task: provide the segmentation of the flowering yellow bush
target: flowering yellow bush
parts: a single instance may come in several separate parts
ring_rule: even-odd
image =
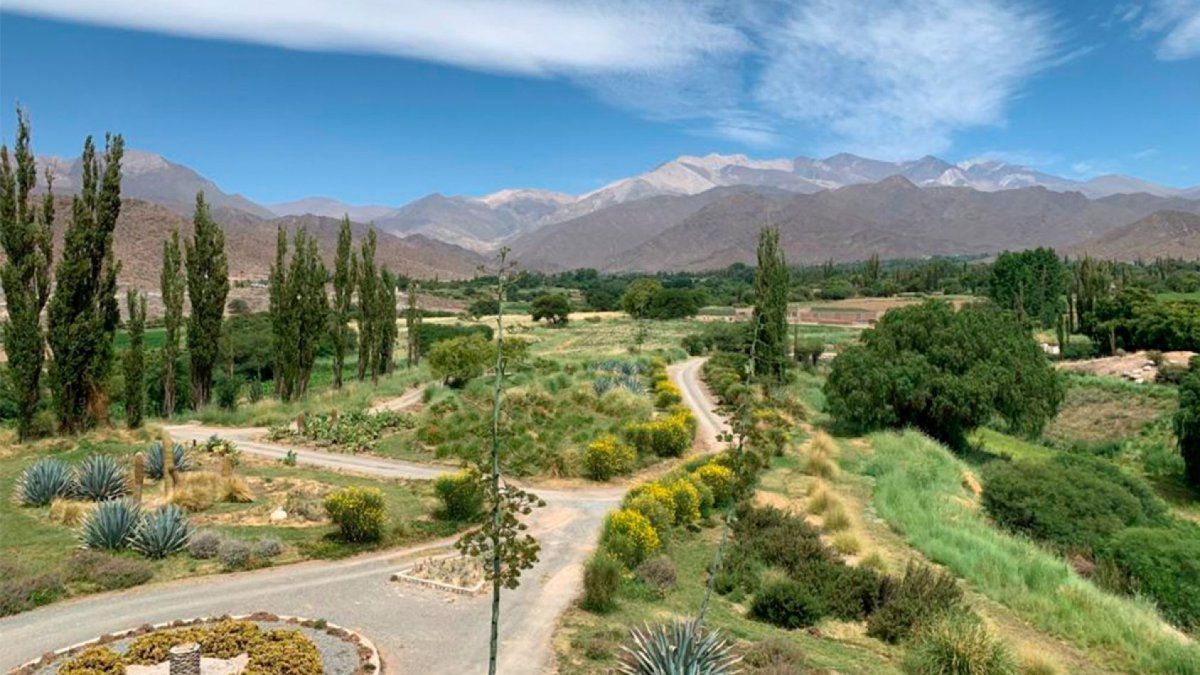
[[[627,506],[638,497],[644,496],[649,498],[663,506],[671,515],[673,521],[675,518],[675,499],[670,489],[666,486],[658,482],[648,482],[640,485],[629,491],[625,501]]]
[[[605,525],[603,539],[605,548],[629,567],[633,567],[640,563],[660,547],[660,539],[649,521],[641,514],[630,509],[622,509],[610,515]]]
[[[615,475],[625,474],[632,470],[636,459],[636,451],[613,435],[605,435],[589,444],[584,454],[584,466],[587,477],[603,482]]]
[[[670,413],[646,422],[634,422],[626,426],[625,435],[640,453],[650,453],[663,457],[673,457],[682,455],[690,448],[695,430],[695,421],[690,412],[685,409],[674,409]]]
[[[686,525],[698,521],[701,516],[700,508],[701,498],[698,489],[687,478],[681,478],[674,481],[667,486],[672,497],[675,507],[675,525]]]
[[[694,479],[705,485],[712,491],[715,503],[718,507],[725,504],[733,497],[734,481],[734,474],[730,468],[714,462],[710,462],[699,467],[691,474]]]
[[[682,402],[682,394],[678,387],[665,378],[655,380],[654,384],[655,398],[655,405],[660,408],[665,408]]]

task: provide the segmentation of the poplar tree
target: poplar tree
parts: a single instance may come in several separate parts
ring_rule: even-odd
[[[784,255],[779,246],[779,234],[776,228],[763,228],[760,232],[757,253],[757,265],[754,282],[755,305],[754,310],[756,351],[758,360],[756,367],[760,372],[779,379],[783,376],[788,365],[787,348],[787,308],[790,280],[789,273]]]
[[[357,376],[360,381],[364,380],[369,371],[373,381],[377,380],[378,368],[378,277],[375,265],[375,257],[377,242],[375,231],[371,228],[366,239],[361,245],[360,259],[357,276],[358,286],[358,313],[359,335]]]
[[[397,334],[397,325],[398,315],[396,307],[397,300],[396,293],[396,278],[384,267],[380,275],[378,290],[378,302],[379,322],[378,326],[379,340],[379,350],[378,355],[379,371],[384,374],[391,373],[393,369],[394,351]]]
[[[131,288],[127,293],[127,329],[129,340],[129,346],[124,358],[124,366],[126,421],[129,428],[139,428],[142,424],[144,411],[145,389],[144,366],[144,335],[146,312],[146,299],[144,295]]]
[[[405,314],[407,341],[407,366],[411,368],[419,364],[420,356],[419,343],[417,337],[421,320],[420,311],[418,305],[418,286],[414,281],[410,281],[406,290],[407,307]]]
[[[356,281],[356,266],[349,219],[347,214],[343,219],[339,233],[333,278],[334,298],[331,316],[331,334],[333,345],[333,366],[334,388],[341,388],[343,381],[343,370],[346,353],[349,346],[351,335],[349,323],[353,309],[353,298]]]
[[[51,229],[54,213],[50,170],[46,171],[46,190],[40,213],[29,196],[36,180],[36,162],[30,146],[30,129],[25,111],[17,108],[18,130],[14,149],[15,169],[10,163],[7,145],[0,146],[0,240],[6,259],[0,269],[0,278],[6,301],[8,320],[0,327],[8,360],[6,371],[17,403],[17,433],[19,441],[28,438],[40,397],[45,338],[39,318],[50,294]]]
[[[94,144],[90,135],[85,141],[81,159],[82,171],[80,192],[72,200],[72,221],[64,235],[64,249],[55,271],[55,285],[48,312],[48,342],[53,355],[49,373],[59,425],[64,432],[75,433],[107,417],[107,384],[113,353],[113,336],[119,320],[116,284],[120,266],[113,256],[112,236],[121,208],[120,188],[123,141],[121,135],[107,135],[103,162],[96,157]]]
[[[328,322],[329,307],[325,287],[329,275],[320,257],[315,238],[309,237],[302,227],[296,233],[290,271],[287,280],[291,319],[290,324],[295,325],[291,376],[292,380],[287,387],[293,398],[301,397],[306,394],[320,341]]]
[[[273,375],[275,384],[275,393],[282,401],[290,400],[291,394],[289,387],[295,341],[293,317],[288,297],[287,234],[281,225],[277,232],[277,245],[275,259],[270,269],[269,280],[269,312],[272,334]]]
[[[180,331],[183,320],[183,302],[186,282],[182,276],[182,263],[179,234],[177,230],[172,232],[170,238],[163,242],[162,266],[160,276],[160,290],[164,307],[164,342],[161,349],[163,373],[163,416],[170,417],[175,413],[177,369],[179,354]]]
[[[187,342],[190,358],[193,399],[197,408],[206,405],[210,401],[214,367],[220,354],[220,345],[225,304],[229,289],[228,270],[223,231],[212,219],[202,191],[197,194],[193,221],[194,231],[192,239],[185,243],[188,293],[191,309],[188,325]]]

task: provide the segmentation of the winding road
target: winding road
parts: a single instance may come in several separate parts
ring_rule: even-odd
[[[147,586],[67,601],[0,620],[0,668],[8,670],[53,649],[126,628],[180,618],[260,611],[321,618],[360,631],[375,642],[388,673],[476,673],[486,671],[487,630],[490,614],[490,596],[462,597],[388,581],[406,561],[451,546],[452,538],[409,548],[336,561],[315,561],[228,575],[217,575]],[[558,618],[579,591],[583,564],[594,547],[605,515],[618,504],[625,488],[535,489],[548,505],[529,517],[530,530],[542,545],[539,564],[526,574],[520,588],[503,593],[499,673],[509,674],[553,671],[552,637]],[[343,455],[260,442],[265,429],[234,429],[185,425],[167,429],[176,440],[202,440],[214,434],[236,441],[243,452],[277,458],[295,449],[299,463],[388,478],[430,479],[449,469],[359,455]],[[717,435],[725,426],[698,374],[704,359],[695,358],[668,367],[668,372],[699,421],[695,452],[717,451]]]

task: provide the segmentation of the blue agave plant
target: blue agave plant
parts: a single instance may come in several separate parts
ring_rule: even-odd
[[[126,499],[115,499],[101,503],[93,509],[84,522],[81,533],[81,540],[85,548],[111,550],[120,550],[128,546],[141,521],[141,509],[137,503]]]
[[[91,455],[80,464],[76,472],[74,490],[77,496],[95,501],[107,501],[121,497],[127,493],[128,489],[125,471],[115,459],[106,455]]]
[[[69,496],[72,490],[72,479],[70,467],[62,461],[51,458],[42,458],[25,469],[17,484],[17,497],[21,504],[28,506],[44,506],[49,504],[55,499]]]
[[[134,549],[150,558],[161,558],[184,549],[187,545],[191,535],[191,526],[183,510],[173,504],[167,504],[146,515],[133,533],[131,539],[131,544]]]
[[[706,631],[694,621],[677,621],[672,623],[632,630],[631,644],[623,647],[625,660],[620,667],[620,672],[629,675],[727,675],[737,672],[734,667],[741,660],[731,652],[730,645],[722,639],[717,631]]]
[[[164,470],[164,450],[161,442],[156,440],[144,453],[145,460],[144,469],[147,477],[153,479],[162,479]],[[180,471],[186,471],[190,469],[190,462],[185,449],[181,444],[175,443],[172,450],[173,460],[173,466]]]

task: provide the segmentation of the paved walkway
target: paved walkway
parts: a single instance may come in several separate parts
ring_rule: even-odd
[[[477,673],[485,671],[491,596],[462,597],[389,582],[389,576],[407,561],[450,546],[454,540],[443,540],[404,550],[373,554],[340,561],[316,561],[255,571],[156,584],[64,602],[0,620],[0,669],[12,668],[47,651],[106,633],[143,624],[205,615],[242,614],[257,611],[322,618],[358,630],[376,642],[388,673]],[[558,618],[579,591],[584,563],[594,546],[605,515],[618,504],[624,488],[588,488],[573,490],[534,489],[548,503],[529,518],[530,529],[542,545],[539,565],[526,574],[520,587],[502,594],[500,673],[546,673],[553,668],[552,637]],[[295,449],[299,463],[386,477],[431,478],[447,469],[359,455],[342,455],[255,441],[265,429],[225,429],[185,425],[168,429],[174,438],[203,440],[213,434],[234,440],[245,453],[278,458]],[[668,371],[699,420],[698,450],[716,451],[715,435],[724,425],[709,394],[697,380],[702,359],[693,359],[671,366]]]

